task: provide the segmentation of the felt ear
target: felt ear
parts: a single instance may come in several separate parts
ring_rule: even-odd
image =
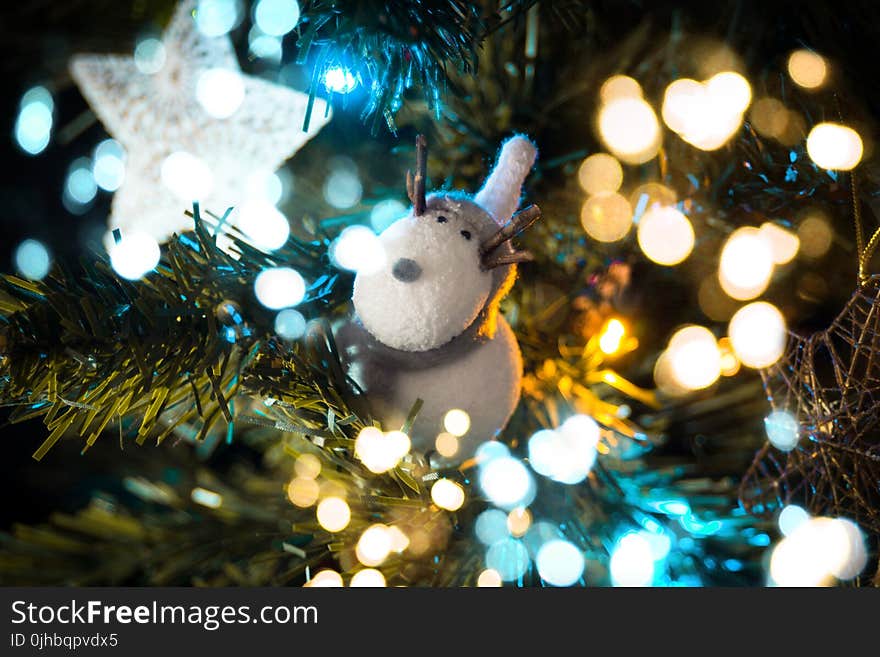
[[[537,147],[524,135],[517,135],[507,140],[502,146],[496,164],[481,189],[474,197],[475,202],[488,212],[498,224],[504,224],[510,219],[519,204],[522,185],[537,157]]]

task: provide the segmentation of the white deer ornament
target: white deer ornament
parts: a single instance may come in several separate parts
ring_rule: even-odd
[[[521,395],[522,359],[513,331],[499,312],[499,303],[515,281],[517,263],[532,259],[527,252],[515,251],[509,241],[539,218],[541,212],[533,205],[514,215],[520,200],[521,187],[536,158],[537,150],[529,139],[517,135],[504,142],[495,166],[477,195],[441,192],[425,197],[426,159],[424,137],[417,138],[417,174],[406,179],[413,210],[381,232],[379,239],[385,255],[382,268],[356,274],[353,296],[356,319],[338,328],[337,339],[350,374],[366,393],[373,411],[386,430],[400,429],[417,399],[424,401],[409,434],[414,448],[430,453],[450,409],[465,411],[471,422],[454,455],[436,460],[457,463],[473,455],[478,444],[496,437],[512,415]]]

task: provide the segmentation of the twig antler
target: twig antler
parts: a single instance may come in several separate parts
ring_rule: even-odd
[[[530,205],[512,217],[510,221],[502,227],[482,244],[480,250],[483,269],[490,269],[495,267],[534,260],[534,256],[527,251],[517,251],[511,254],[499,253],[493,254],[501,244],[510,240],[536,222],[541,216],[540,208],[535,205]]]
[[[416,172],[415,177],[408,169],[406,179],[407,192],[410,200],[413,204],[413,212],[414,216],[420,216],[425,212],[426,206],[426,194],[425,190],[427,173],[427,144],[425,136],[420,134],[416,138]]]

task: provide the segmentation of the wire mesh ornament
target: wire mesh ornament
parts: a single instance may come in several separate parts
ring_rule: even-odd
[[[766,393],[773,410],[787,411],[797,419],[798,442],[792,451],[782,452],[768,442],[757,453],[741,484],[740,499],[746,509],[759,514],[789,503],[801,504],[813,514],[849,517],[867,531],[880,534],[880,275],[865,279],[828,329],[804,337],[792,334],[785,354],[776,364],[761,372]]]

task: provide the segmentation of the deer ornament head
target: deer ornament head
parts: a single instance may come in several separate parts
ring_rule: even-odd
[[[410,433],[413,445],[429,453],[438,434],[444,430],[443,419],[452,408],[466,411],[471,426],[461,440],[453,461],[466,459],[481,442],[494,438],[507,422],[519,399],[522,366],[519,348],[509,327],[499,313],[498,304],[514,282],[517,263],[531,260],[530,253],[514,250],[510,240],[541,217],[537,206],[531,206],[516,214],[523,182],[538,154],[532,142],[523,136],[513,136],[503,144],[496,164],[480,191],[472,196],[452,191],[425,195],[426,149],[424,137],[417,138],[417,173],[407,176],[408,193],[413,205],[411,212],[388,227],[378,236],[385,254],[383,267],[356,275],[352,298],[357,319],[338,334],[352,376],[361,384],[386,429],[399,428],[417,398],[425,402]]]

